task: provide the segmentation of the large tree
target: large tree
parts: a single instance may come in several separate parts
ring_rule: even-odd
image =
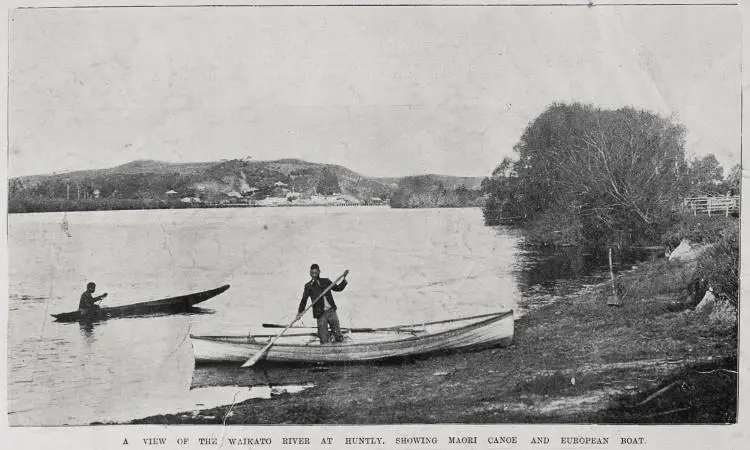
[[[488,182],[499,192],[490,192],[489,210],[485,214],[492,216],[492,205],[503,205],[508,210],[531,219],[547,211],[565,209],[578,215],[589,233],[600,234],[604,229],[637,231],[657,225],[670,211],[680,193],[686,170],[684,150],[685,130],[681,125],[649,112],[629,108],[605,110],[582,104],[554,104],[528,125],[514,149],[519,157],[511,166],[506,161],[493,173],[494,182]]]

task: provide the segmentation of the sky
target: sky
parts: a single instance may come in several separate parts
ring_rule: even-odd
[[[187,162],[249,157],[266,160],[290,157],[342,165],[369,176],[400,176],[422,172],[485,177],[514,147],[527,124],[554,102],[583,102],[606,108],[633,106],[674,118],[688,129],[686,151],[691,155],[714,154],[727,169],[740,161],[740,21],[737,6],[618,7],[353,7],[28,9],[11,11],[9,115],[9,177],[109,167],[139,159]]]

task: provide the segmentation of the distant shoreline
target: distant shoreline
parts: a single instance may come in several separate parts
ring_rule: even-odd
[[[195,203],[191,204],[144,204],[135,206],[123,205],[114,205],[110,207],[93,207],[89,205],[81,205],[77,207],[41,207],[34,205],[28,208],[13,208],[13,204],[9,206],[8,214],[34,214],[68,212],[122,211],[153,210],[188,209],[217,209],[238,208],[242,209],[249,208],[301,208],[305,207],[316,208],[382,208],[402,210],[433,209],[454,209],[481,208],[477,206],[472,205],[462,206],[424,207],[393,207],[388,204],[289,204],[268,205],[248,204],[234,204]]]
[[[480,188],[483,177],[458,177],[446,175],[425,175],[389,178],[376,178],[363,176],[342,166],[315,163],[299,160],[282,159],[274,161],[233,160],[190,164],[173,164],[156,161],[137,161],[111,168],[70,173],[13,178],[8,183],[8,213],[111,210],[208,208],[270,206],[325,206],[388,205],[396,207],[424,207],[467,206],[481,196]]]
[[[64,212],[83,212],[106,211],[149,210],[190,209],[214,209],[237,208],[281,208],[304,207],[330,207],[334,208],[345,207],[374,207],[391,208],[388,204],[287,204],[272,205],[240,204],[197,203],[185,204],[178,203],[170,204],[153,204],[146,203],[138,205],[109,205],[105,206],[81,205],[77,207],[59,207],[46,205],[44,206],[33,204],[26,208],[14,208],[10,204],[8,214],[22,214],[41,213]]]

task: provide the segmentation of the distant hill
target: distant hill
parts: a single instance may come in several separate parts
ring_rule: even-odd
[[[472,190],[476,190],[480,189],[482,181],[485,177],[463,177],[447,175],[433,174],[418,175],[421,177],[427,177],[435,181],[443,184],[447,189],[456,189],[462,186],[467,189]],[[374,179],[384,184],[395,188],[404,177],[376,177]]]
[[[66,210],[77,208],[72,202],[90,201],[86,209],[119,209],[118,205],[127,200],[128,208],[140,201],[156,207],[165,202],[177,201],[181,198],[200,198],[203,202],[216,203],[229,198],[258,200],[271,196],[283,196],[293,192],[303,196],[317,194],[346,194],[366,203],[375,198],[389,200],[403,178],[379,178],[363,176],[343,166],[317,163],[294,159],[283,159],[271,161],[256,161],[245,159],[236,159],[214,162],[174,163],[150,160],[140,160],[107,169],[85,170],[58,174],[17,177],[9,180],[9,212],[58,210],[64,207],[58,204],[64,201]],[[459,186],[473,190],[482,180],[477,177],[454,177],[443,175],[429,175],[435,182],[451,190]],[[57,203],[57,207],[45,206]]]
[[[215,165],[217,162],[171,163],[153,160],[137,160],[122,165],[107,169],[103,169],[99,172],[117,174],[142,174],[147,173],[160,174],[167,174],[176,172],[183,174],[196,174]],[[92,171],[83,171],[84,174]]]
[[[390,205],[395,208],[433,208],[456,207],[471,207],[482,206],[484,199],[480,190],[481,178],[477,180],[467,177],[455,177],[440,175],[419,175],[400,178],[391,194]]]

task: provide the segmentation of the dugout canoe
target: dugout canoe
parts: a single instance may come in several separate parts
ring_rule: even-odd
[[[188,311],[195,305],[212,298],[224,292],[229,289],[230,285],[225,285],[214,289],[168,298],[158,300],[111,307],[103,307],[98,309],[92,314],[82,315],[80,311],[76,311],[51,315],[59,322],[94,321],[120,317],[133,317],[164,313],[176,313]]]
[[[369,333],[347,333],[345,342],[321,345],[315,335],[310,333],[296,333],[281,336],[268,350],[263,359],[270,363],[293,364],[316,364],[320,363],[345,364],[404,358],[446,351],[486,348],[507,345],[512,342],[514,331],[513,310],[489,314],[418,324],[413,324],[377,329]],[[241,336],[190,336],[196,364],[244,363],[262,349],[275,335],[266,334]],[[409,331],[399,332],[402,328]]]

